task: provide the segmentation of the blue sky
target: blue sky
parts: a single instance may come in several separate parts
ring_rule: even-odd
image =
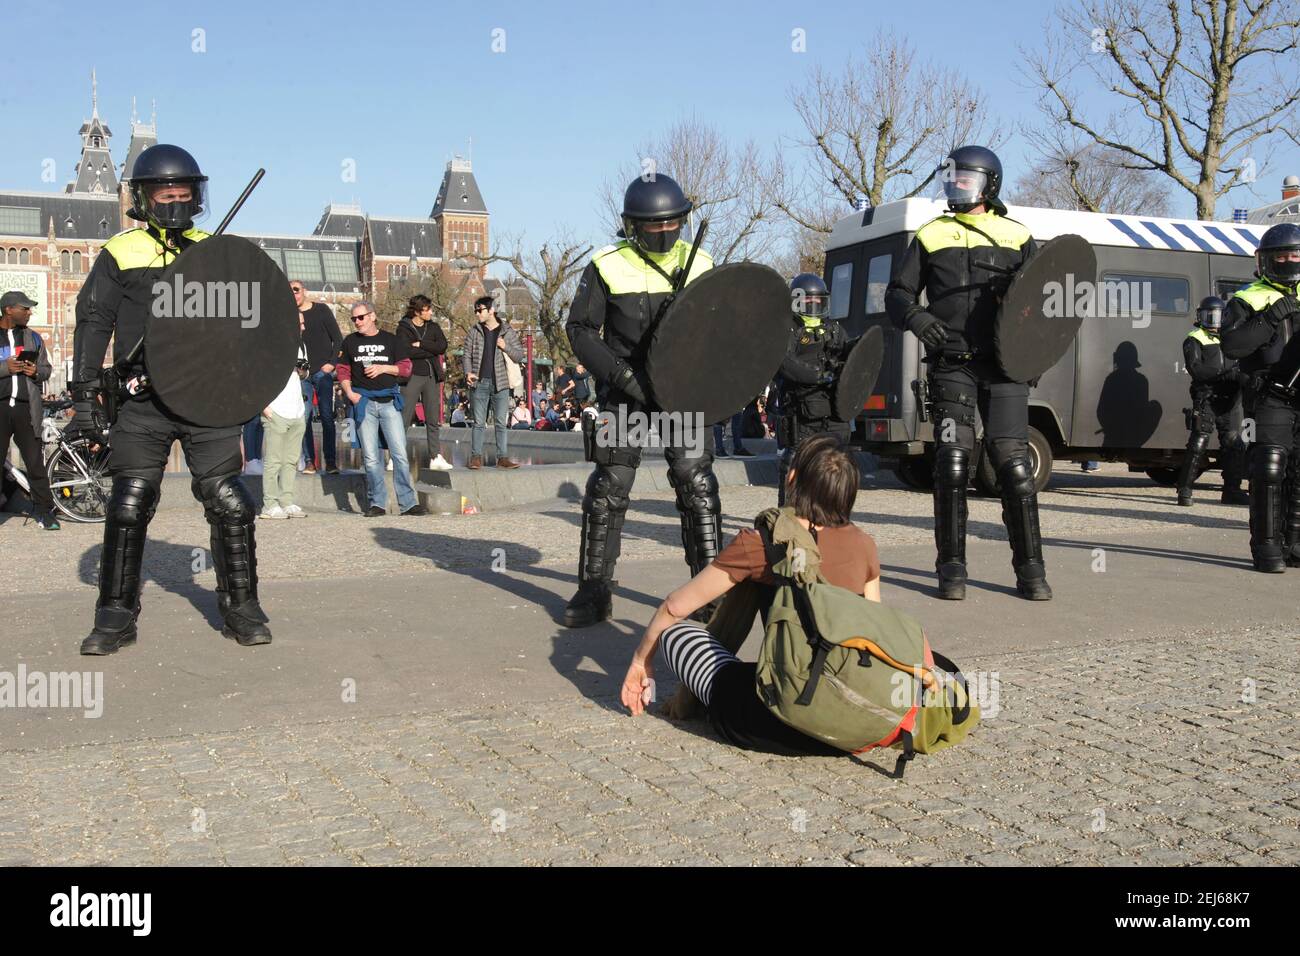
[[[156,98],[160,138],[189,147],[209,175],[219,216],[260,164],[268,175],[237,223],[246,232],[309,233],[327,202],[359,201],[372,215],[427,216],[447,159],[471,151],[476,175],[493,215],[493,233],[524,233],[539,243],[561,223],[594,242],[607,239],[596,192],[639,142],[692,112],[740,142],[751,136],[764,146],[799,131],[787,94],[820,62],[835,67],[866,44],[881,26],[909,37],[922,57],[945,57],[969,38],[970,3],[587,3],[489,2],[460,4],[323,0],[311,4],[138,2],[110,8],[44,0],[6,0],[7,35],[30,38],[0,87],[0,124],[7,144],[0,154],[0,188],[43,190],[41,162],[54,158],[60,185],[70,179],[78,151],[77,128],[90,109],[89,70],[98,68],[100,114],[114,130],[114,159],[124,159],[132,96],[144,117]],[[1017,44],[1041,42],[1049,5],[1016,0],[977,8],[985,47],[958,62],[1009,119],[1032,116],[1034,98],[1017,71]],[[1261,170],[1254,196],[1239,190],[1221,209],[1276,200],[1282,175],[1300,172],[1300,149],[1279,149],[1273,168]],[[1010,180],[1025,161],[1025,145],[1015,136],[1002,151]],[[791,53],[791,30],[806,30],[807,53]],[[1175,214],[1192,215],[1191,199],[1175,193]],[[343,162],[356,160],[356,183],[342,182]],[[492,53],[493,30],[504,30],[505,53]],[[195,29],[205,31],[206,53],[192,52]]]

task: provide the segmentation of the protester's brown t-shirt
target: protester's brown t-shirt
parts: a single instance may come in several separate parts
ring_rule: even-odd
[[[873,537],[852,524],[823,528],[817,532],[817,542],[821,557],[821,573],[828,582],[860,594],[869,581],[879,578],[880,567],[877,549]],[[774,584],[759,533],[751,528],[739,532],[714,561],[713,565],[726,572],[734,583],[751,580]]]

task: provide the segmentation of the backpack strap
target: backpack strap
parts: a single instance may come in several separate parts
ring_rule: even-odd
[[[971,709],[969,687],[959,667],[949,658],[931,649],[931,654],[935,664],[953,676],[962,686],[965,697],[965,703],[959,708],[954,708],[952,716],[954,723],[963,723],[968,717]]]
[[[915,756],[913,737],[909,731],[903,728],[900,732],[900,737],[902,744],[902,752],[897,759],[894,771],[894,778],[901,779],[904,775],[906,766]]]
[[[788,544],[776,545],[767,527],[759,526],[757,530],[763,543],[766,557],[774,577],[778,582],[790,585],[797,614],[809,645],[814,648],[814,655],[810,665],[809,680],[794,703],[805,706],[810,705],[821,678],[829,653],[835,646],[822,638],[816,626],[815,618],[806,592],[792,576],[783,576],[776,573],[775,566],[787,556]]]

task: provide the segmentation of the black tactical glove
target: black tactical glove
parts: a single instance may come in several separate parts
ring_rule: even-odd
[[[946,328],[941,320],[925,311],[917,311],[907,319],[907,327],[923,344],[932,349],[940,349],[947,343],[947,333]]]
[[[611,385],[642,405],[649,404],[646,392],[633,369],[625,363],[621,363],[611,379]]]
[[[104,391],[96,382],[72,383],[72,395],[74,402],[74,416],[67,428],[70,437],[81,437],[96,443],[102,442],[109,430],[106,407],[103,402]]]

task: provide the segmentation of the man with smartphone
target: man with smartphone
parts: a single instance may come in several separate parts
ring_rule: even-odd
[[[45,468],[40,439],[43,415],[41,384],[49,379],[52,369],[39,334],[28,328],[32,309],[39,304],[20,291],[9,291],[0,296],[0,461],[7,459],[11,437],[17,442],[31,486],[36,512],[36,524],[43,530],[59,530],[61,526],[53,514],[54,504]]]

